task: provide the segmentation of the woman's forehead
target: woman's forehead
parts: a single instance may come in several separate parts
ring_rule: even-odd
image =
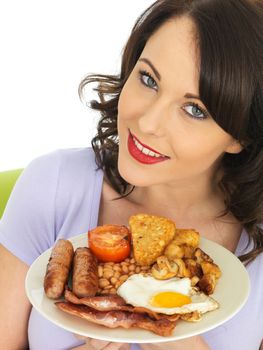
[[[188,17],[184,16],[167,21],[149,38],[139,59],[145,58],[151,61],[151,62],[160,74],[160,79],[163,84],[171,83],[171,89],[174,81],[183,80],[186,85],[188,85],[193,93],[198,94],[199,78],[199,60],[196,39],[196,30],[193,21]]]
[[[170,19],[164,22],[157,31],[152,34],[146,43],[145,48],[149,47],[153,50],[160,50],[160,48],[166,48],[166,52],[170,52],[172,53],[175,51],[184,49],[188,51],[192,51],[192,49],[196,47],[196,37],[197,29],[193,20],[188,16],[181,16],[174,18]]]

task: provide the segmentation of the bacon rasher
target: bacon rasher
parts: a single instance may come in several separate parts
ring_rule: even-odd
[[[69,314],[77,316],[87,320],[93,323],[103,325],[109,328],[113,328],[122,327],[127,329],[132,327],[136,327],[151,331],[161,336],[170,336],[172,332],[176,325],[176,321],[171,321],[165,318],[158,320],[154,320],[150,318],[147,314],[116,310],[118,311],[98,311],[94,309],[84,305],[77,305],[69,302],[65,302],[61,301],[55,303],[58,308],[63,311]]]
[[[80,305],[82,304],[90,307],[95,309],[99,311],[107,311],[118,310],[131,311],[132,307],[127,307],[127,310],[121,308],[127,305],[124,299],[116,294],[103,295],[90,297],[85,297],[81,298],[77,297],[74,293],[67,289],[65,292],[64,296],[66,300],[72,303]]]
[[[152,319],[158,320],[163,318],[167,319],[171,321],[175,321],[179,319],[180,315],[169,315],[158,313],[146,308],[140,307],[134,307],[130,305],[126,304],[125,300],[121,297],[115,294],[103,295],[91,297],[78,298],[74,293],[69,290],[66,290],[64,295],[66,300],[74,304],[79,305],[85,305],[94,309],[98,311],[126,311],[140,313],[147,313]]]

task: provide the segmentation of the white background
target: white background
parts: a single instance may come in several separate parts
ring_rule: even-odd
[[[113,0],[109,1],[105,0],[9,0],[0,2],[0,33],[1,38],[0,71],[0,171],[24,167],[34,158],[59,148],[80,147],[90,146],[90,140],[95,131],[95,125],[100,115],[87,107],[78,98],[78,86],[82,78],[90,73],[115,74],[119,72],[122,51],[137,17],[149,6],[155,1],[151,0]],[[97,98],[91,86],[87,92],[87,99]]]

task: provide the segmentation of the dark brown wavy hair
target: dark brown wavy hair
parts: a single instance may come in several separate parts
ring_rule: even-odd
[[[99,83],[94,90],[98,92],[99,102],[95,100],[90,101],[89,107],[100,112],[101,116],[97,128],[97,134],[92,140],[92,146],[95,152],[97,165],[104,171],[112,186],[123,198],[132,186],[121,177],[118,171],[117,161],[118,157],[118,132],[117,128],[118,102],[121,91],[142,52],[147,41],[165,21],[184,15],[190,16],[196,25],[197,43],[200,53],[200,69],[199,92],[202,101],[219,126],[241,143],[245,148],[238,154],[225,154],[221,163],[224,175],[219,184],[225,196],[225,214],[231,212],[245,228],[248,234],[249,242],[253,241],[253,248],[246,254],[240,256],[241,261],[250,261],[263,251],[263,230],[260,226],[263,222],[263,98],[262,93],[263,83],[263,8],[261,0],[160,0],[153,3],[137,18],[123,51],[120,74],[113,75],[90,74],[80,82],[79,95],[83,98],[83,90],[86,85],[93,82]]]

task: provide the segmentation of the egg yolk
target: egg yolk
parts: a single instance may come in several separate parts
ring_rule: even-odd
[[[189,296],[185,295],[175,292],[162,292],[153,296],[150,301],[150,304],[155,307],[171,308],[176,307],[180,307],[186,304],[192,303],[191,302],[191,300]]]

